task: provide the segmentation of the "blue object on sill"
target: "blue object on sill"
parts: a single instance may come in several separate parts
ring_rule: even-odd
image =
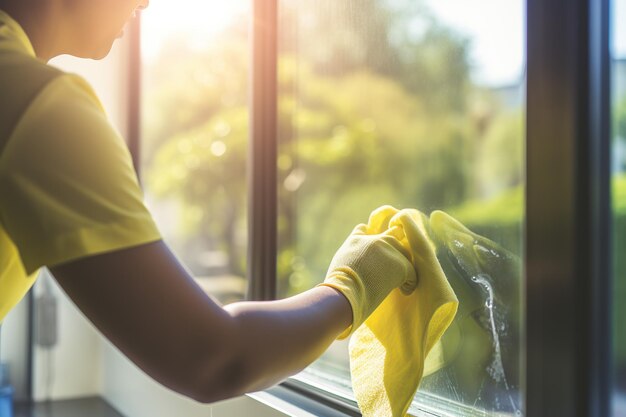
[[[10,386],[4,386],[0,388],[0,417],[13,417],[13,388]]]
[[[13,394],[14,392],[13,387],[9,385],[8,374],[8,366],[5,364],[0,364],[0,417],[13,417]]]

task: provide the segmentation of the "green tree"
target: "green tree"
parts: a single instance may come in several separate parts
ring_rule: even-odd
[[[172,196],[180,200],[182,226],[188,236],[205,236],[210,240],[209,245],[227,253],[229,271],[235,275],[244,276],[244,266],[246,245],[238,237],[245,225],[246,201],[246,183],[245,179],[247,152],[248,118],[247,109],[242,106],[220,112],[201,125],[183,132],[171,138],[160,147],[147,178],[151,191],[158,196]]]
[[[239,26],[234,26],[213,42],[199,50],[188,37],[182,35],[169,39],[153,62],[147,62],[144,66],[145,70],[143,102],[150,104],[144,107],[143,158],[145,164],[149,165],[160,146],[181,132],[194,129],[203,125],[218,112],[247,105],[249,86],[249,58],[247,37]]]
[[[620,143],[622,147],[626,147],[626,97],[624,97],[614,105],[613,112],[613,133],[614,143]],[[626,171],[626,161],[622,155],[621,160],[617,161],[618,165],[618,169],[623,172]]]
[[[279,223],[285,256],[280,265],[287,267],[291,244],[298,244],[298,251],[304,259],[295,259],[295,277],[287,270],[280,269],[282,280],[293,279],[287,287],[295,292],[304,288],[322,277],[330,257],[353,225],[355,219],[366,219],[370,211],[381,204],[392,204],[402,207],[419,205],[425,210],[455,205],[463,201],[470,178],[466,177],[465,166],[471,154],[470,137],[466,119],[435,113],[419,97],[412,94],[396,81],[367,70],[358,70],[343,76],[329,77],[317,76],[311,69],[293,59],[285,58],[281,63],[281,85],[281,89],[279,137],[281,142],[279,159],[281,194],[279,210],[282,219]],[[331,218],[332,224],[346,227],[325,226]],[[367,91],[368,100],[363,100],[363,91]],[[303,269],[309,274],[305,280]]]
[[[500,194],[505,191],[523,184],[524,163],[524,118],[521,111],[498,114],[490,124],[483,139],[478,154],[477,165],[479,169],[477,179],[482,195],[488,197]]]
[[[468,92],[475,88],[469,81],[468,43],[453,31],[442,26],[421,7],[399,1],[365,0],[356,8],[353,2],[298,2],[290,0],[281,2],[281,57],[279,65],[279,239],[281,243],[280,278],[285,287],[298,292],[320,279],[332,254],[357,218],[362,219],[377,205],[417,206],[425,211],[455,206],[466,200],[476,186],[472,169],[481,142],[484,132],[490,131],[487,118],[478,125],[467,109]],[[247,109],[249,66],[247,35],[237,26],[204,50],[192,47],[184,38],[173,39],[150,69],[148,84],[159,87],[147,91],[146,99],[153,103],[146,117],[148,183],[157,196],[180,201],[182,221],[189,236],[212,236],[208,244],[227,253],[231,272],[243,274],[245,242],[237,238],[245,232],[245,175],[248,129]],[[344,227],[317,228],[330,216]],[[422,31],[414,31],[415,21],[421,22]],[[219,137],[220,129],[229,133]]]
[[[517,222],[522,209],[521,176],[523,117],[521,113],[504,113],[490,92],[471,84],[467,40],[432,18],[419,2],[404,0],[382,0],[302,2],[287,0],[281,2],[281,52],[279,62],[278,144],[279,232],[278,277],[281,297],[307,289],[322,279],[332,255],[357,221],[365,221],[371,210],[382,204],[431,210],[460,207],[459,212],[482,220],[481,226],[493,223],[493,212]],[[152,112],[146,115],[148,144],[146,181],[151,194],[180,203],[179,219],[189,240],[201,238],[203,246],[226,253],[230,272],[243,277],[245,268],[246,190],[246,167],[249,123],[248,100],[249,54],[245,36],[224,36],[222,40],[198,51],[183,39],[173,40],[152,67],[149,84],[159,87],[148,92]],[[476,230],[499,242],[519,241],[519,230],[513,228],[504,240],[491,235],[489,227]],[[480,387],[480,370],[470,373],[463,389]],[[476,96],[486,104],[486,110],[474,109]],[[492,211],[485,211],[485,196],[493,197]],[[492,348],[488,342],[482,352],[489,356]],[[518,190],[509,195],[505,192],[516,185]],[[482,340],[489,342],[489,333]]]

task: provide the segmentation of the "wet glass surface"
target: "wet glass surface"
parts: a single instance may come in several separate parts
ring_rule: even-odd
[[[284,0],[280,2],[279,114],[279,248],[278,267],[280,296],[286,296],[305,290],[322,281],[331,258],[355,224],[367,221],[370,211],[383,204],[416,208],[429,214],[441,209],[455,217],[434,213],[431,217],[431,237],[437,248],[439,259],[461,303],[456,319],[427,362],[426,374],[411,412],[447,412],[453,415],[522,415],[522,298],[522,224],[524,217],[524,58],[523,1],[457,1],[353,0],[308,2]],[[347,342],[338,342],[303,376],[328,385],[335,392],[350,392]]]

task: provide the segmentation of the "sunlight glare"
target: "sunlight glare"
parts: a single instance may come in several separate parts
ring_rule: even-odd
[[[196,0],[152,0],[148,9],[142,12],[142,57],[149,60],[157,55],[164,41],[169,37],[176,35],[188,36],[193,43],[198,44],[207,42],[216,34],[223,30],[232,22],[234,18],[249,10],[249,0],[218,1]]]

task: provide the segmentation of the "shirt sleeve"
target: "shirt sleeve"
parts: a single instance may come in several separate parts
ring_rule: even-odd
[[[144,203],[127,145],[108,121],[99,101],[87,83],[78,76],[65,74],[50,82],[31,104],[10,137],[0,158],[0,215],[8,233],[18,249],[26,271],[29,275],[41,266],[51,266],[84,257],[143,244],[161,239],[160,234]]]

